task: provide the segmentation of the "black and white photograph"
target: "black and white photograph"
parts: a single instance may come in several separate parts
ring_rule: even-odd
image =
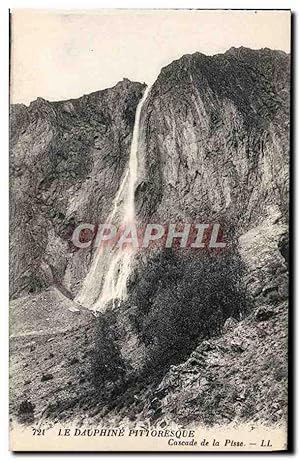
[[[289,275],[291,67],[291,10],[111,9],[11,9],[10,16],[9,240],[9,399],[10,449],[16,451],[155,451],[180,452],[219,451],[260,452],[280,451],[288,449],[289,345]]]

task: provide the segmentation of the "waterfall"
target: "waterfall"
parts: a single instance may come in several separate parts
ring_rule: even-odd
[[[102,243],[96,250],[91,267],[83,283],[83,287],[75,299],[75,301],[83,305],[96,311],[104,311],[109,303],[126,299],[127,295],[127,282],[131,272],[133,260],[136,250],[133,245],[129,245],[125,248],[115,246],[111,248],[104,247]],[[135,224],[135,203],[134,196],[138,165],[137,165],[140,117],[143,104],[149,94],[150,86],[145,89],[143,96],[137,105],[129,158],[129,164],[113,203],[112,210],[109,216],[107,223],[112,223],[116,225],[122,225]]]

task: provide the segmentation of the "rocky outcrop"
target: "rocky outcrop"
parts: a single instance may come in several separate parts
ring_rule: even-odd
[[[92,255],[89,250],[76,250],[70,240],[73,230],[79,223],[86,222],[96,224],[106,219],[128,160],[136,107],[143,92],[144,85],[124,79],[114,87],[69,101],[51,102],[39,98],[28,106],[18,104],[11,107],[10,175],[11,179],[10,194],[10,264],[11,296],[15,297],[39,290],[53,284],[63,288],[64,293],[72,297],[78,290],[81,282],[87,272]]]
[[[281,306],[271,308],[272,316],[261,317],[258,326],[251,317],[240,322],[220,337],[204,341],[195,349],[184,363],[176,366],[171,366],[161,383],[155,388],[145,404],[143,418],[155,421],[163,420],[167,423],[173,421],[185,425],[198,422],[205,425],[245,422],[275,424],[286,418],[287,398],[287,306],[284,302]],[[252,316],[256,317],[258,312],[254,311]]]
[[[225,422],[238,416],[242,420],[258,418],[275,422],[282,417],[286,403],[286,328],[288,280],[289,80],[289,56],[285,53],[264,49],[255,51],[244,48],[232,49],[222,55],[208,56],[198,53],[184,56],[163,69],[153,86],[142,111],[139,157],[139,181],[135,192],[139,219],[148,222],[220,222],[228,245],[226,262],[222,264],[222,255],[209,257],[201,264],[198,253],[187,257],[178,251],[172,261],[160,263],[160,257],[156,254],[154,268],[148,263],[140,276],[143,280],[139,289],[139,280],[133,286],[133,303],[140,305],[139,323],[144,324],[138,332],[146,341],[146,351],[154,363],[157,356],[160,363],[181,360],[182,364],[170,371],[145,406],[144,418],[165,419],[189,422],[196,420],[206,423]],[[225,334],[221,349],[217,338],[211,339],[211,359],[201,358],[198,364],[196,342],[215,334],[225,333],[230,319],[238,324],[239,334],[247,336],[247,341],[234,338],[234,334]],[[279,395],[269,411],[258,408],[258,414],[252,413],[256,397],[261,398],[273,391]],[[259,392],[257,378],[249,385],[243,383],[247,370],[238,371],[242,359],[262,381]],[[253,351],[264,354],[264,363],[257,368],[250,358]],[[268,360],[274,361],[280,376],[275,383],[268,367]],[[271,342],[274,333],[278,342],[274,357]],[[257,324],[268,320],[265,336]],[[237,381],[230,378],[233,358]],[[199,276],[199,292],[193,277]],[[261,342],[263,334],[271,350]],[[194,347],[195,351],[188,358],[188,350]],[[167,340],[167,346],[161,336]]]
[[[228,251],[238,252],[245,269],[243,283],[251,302],[272,301],[285,301],[287,294],[288,221],[289,153],[289,85],[290,57],[286,53],[269,49],[253,50],[242,48],[232,48],[221,55],[209,56],[198,53],[185,56],[163,68],[152,88],[142,112],[140,142],[139,181],[136,191],[137,208],[140,220],[155,222],[220,222]]]
[[[227,228],[234,226],[234,232],[246,231],[273,211],[274,206],[280,209],[282,216],[287,215],[288,201],[289,100],[289,56],[282,52],[265,49],[255,51],[245,48],[232,48],[224,54],[209,56],[198,53],[187,55],[163,68],[151,91],[142,113],[139,184],[136,193],[140,219],[156,219],[168,222],[174,219],[224,222]]]

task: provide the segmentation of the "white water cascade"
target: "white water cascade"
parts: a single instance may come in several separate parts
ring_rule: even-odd
[[[114,246],[110,248],[104,247],[102,243],[96,250],[91,267],[83,283],[83,287],[75,299],[80,304],[95,311],[104,311],[109,303],[122,302],[127,296],[127,282],[131,272],[136,250],[131,243],[125,248]],[[145,89],[143,96],[137,106],[131,145],[128,167],[113,203],[113,207],[108,219],[108,223],[112,223],[117,226],[135,224],[135,202],[134,198],[137,175],[137,158],[139,134],[140,117],[143,104],[149,94],[150,86]]]

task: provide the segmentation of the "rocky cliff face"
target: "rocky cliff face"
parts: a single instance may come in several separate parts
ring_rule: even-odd
[[[287,358],[286,351],[288,279],[288,243],[289,119],[289,55],[267,49],[256,51],[243,48],[231,49],[224,54],[210,57],[197,53],[183,57],[163,69],[153,87],[143,112],[140,157],[140,181],[136,193],[140,218],[152,221],[221,222],[231,252],[226,269],[220,269],[223,275],[230,270],[236,287],[239,282],[246,297],[239,298],[237,311],[231,310],[219,300],[223,327],[221,339],[209,339],[197,346],[184,363],[170,369],[144,405],[144,417],[189,423],[197,420],[203,424],[226,423],[234,419],[277,422],[286,416],[287,392]],[[177,274],[174,288],[181,286],[181,300],[186,306],[194,302],[183,295],[185,284]],[[209,259],[205,264],[205,270],[215,274],[221,267]],[[201,293],[205,296],[206,280],[199,265],[198,272]],[[237,253],[239,257],[239,268],[232,267],[232,256]],[[230,291],[230,278],[222,290],[225,297]],[[272,400],[268,409],[255,401]],[[216,317],[205,312],[210,324],[215,324]],[[207,303],[214,309],[217,302],[206,296]],[[195,264],[188,263],[192,277]],[[187,315],[179,317],[181,328]],[[196,303],[201,309],[201,294]],[[216,284],[210,288],[218,292]],[[250,313],[246,313],[246,299]]]
[[[72,417],[84,406],[94,424],[104,419],[131,417],[132,421],[162,421],[224,423],[234,420],[278,422],[285,416],[287,379],[286,356],[288,277],[289,79],[289,56],[280,51],[233,48],[221,55],[208,56],[198,53],[185,56],[162,69],[143,107],[141,116],[138,181],[135,194],[138,219],[142,222],[176,222],[221,223],[228,246],[227,251],[203,254],[159,249],[138,255],[129,288],[129,298],[121,306],[85,323],[85,335],[72,341],[72,331],[64,332],[60,344],[70,361],[77,341],[80,351],[75,370],[69,366],[67,370],[52,357],[57,374],[45,390],[49,398],[49,417],[63,418]],[[47,295],[63,304],[62,293],[71,297],[76,293],[91,263],[92,249],[75,250],[70,243],[71,232],[79,222],[95,222],[107,217],[127,162],[136,105],[143,91],[143,85],[126,81],[113,88],[71,101],[51,103],[38,99],[28,107],[18,106],[12,108],[11,211],[12,232],[11,245],[12,293],[15,297],[54,284],[62,292]],[[38,416],[44,409],[38,376],[30,389]],[[53,401],[52,388],[56,378],[66,402]],[[72,379],[73,400],[65,394],[66,379]],[[16,312],[24,302],[21,297],[12,304]],[[270,399],[273,404],[268,408],[256,402]],[[84,376],[84,387],[76,379],[80,369]],[[38,340],[42,355],[50,350]],[[22,399],[22,390],[17,389],[16,400]],[[17,387],[22,386],[22,376],[18,374]],[[26,346],[22,343],[25,358],[29,362]],[[38,385],[39,396],[35,397],[34,385]]]
[[[13,105],[11,109],[11,145],[10,168],[11,186],[10,191],[11,293],[13,297],[40,290],[53,284],[57,285],[67,295],[73,297],[87,272],[91,259],[91,252],[87,250],[75,250],[70,239],[74,230],[78,224],[84,222],[96,224],[106,219],[128,160],[136,107],[144,89],[142,84],[124,80],[112,88],[90,94],[77,99],[59,102],[50,102],[39,98],[28,106],[22,105]]]
[[[198,53],[187,55],[163,68],[153,87],[143,111],[140,157],[140,183],[137,189],[137,198],[140,217],[147,218],[154,216],[167,221],[173,217],[185,219],[222,220],[237,228],[246,230],[268,214],[268,206],[279,207],[283,216],[287,211],[289,120],[289,56],[284,53],[265,49],[256,51],[244,48],[232,48],[223,55],[208,56]]]

